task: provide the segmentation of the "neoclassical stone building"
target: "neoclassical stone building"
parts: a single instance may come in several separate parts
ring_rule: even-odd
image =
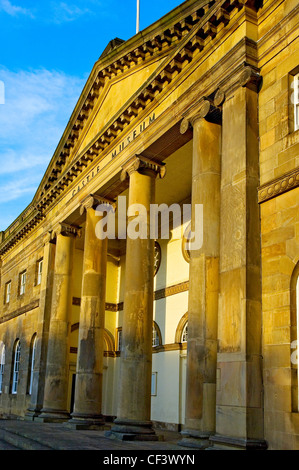
[[[126,42],[116,39],[111,41],[95,65],[31,204],[8,229],[0,234],[1,278],[0,337],[0,416],[43,421],[65,421],[74,427],[95,426],[111,421],[111,438],[156,439],[156,426],[182,431],[181,445],[213,448],[262,449],[299,449],[298,382],[296,344],[297,339],[299,252],[298,184],[299,113],[298,84],[299,62],[297,0],[188,0],[160,20]],[[175,218],[170,210],[170,237],[162,237],[162,221],[156,238],[149,237],[151,205],[193,207],[189,218]],[[146,208],[145,237],[127,237],[124,229],[139,216],[133,211],[124,214],[135,203]],[[98,228],[104,217],[97,209],[102,203],[113,210],[116,218],[115,237],[99,238]],[[190,249],[188,235],[198,221],[197,206],[203,207],[203,240],[199,249]]]

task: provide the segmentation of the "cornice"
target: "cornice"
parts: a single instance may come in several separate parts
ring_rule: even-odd
[[[288,173],[269,182],[259,187],[258,192],[258,200],[260,204],[265,202],[280,195],[293,189],[299,186],[299,167],[298,167]]]
[[[19,217],[6,231],[2,232],[2,239],[0,245],[0,256],[2,255],[14,246],[28,233],[40,223],[40,221],[44,219],[44,217],[39,210],[31,206],[29,206]]]
[[[170,296],[189,291],[189,281],[184,281],[184,282],[174,285],[160,289],[154,292],[154,299],[155,301],[163,299]],[[107,311],[116,312],[123,311],[124,307],[124,302],[116,303],[106,303],[105,310]],[[81,298],[74,297],[72,302],[74,306],[81,306]]]
[[[33,301],[29,304],[18,309],[8,314],[1,317],[0,318],[0,324],[6,323],[7,322],[17,317],[35,309],[39,307],[39,299]]]

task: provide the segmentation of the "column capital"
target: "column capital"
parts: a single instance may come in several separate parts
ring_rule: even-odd
[[[240,77],[239,80],[239,84],[240,86],[249,88],[255,91],[258,91],[261,83],[262,79],[261,75],[255,71],[252,67],[248,66],[246,66],[242,72]]]
[[[188,114],[184,118],[181,123],[180,129],[180,133],[183,134],[188,130],[190,126],[194,127],[195,122],[199,119],[204,119],[212,123],[221,124],[221,111],[218,107],[214,105],[211,99],[207,98],[202,98],[189,110]]]
[[[121,182],[125,181],[128,176],[129,178],[131,174],[136,171],[149,170],[154,173],[162,179],[166,173],[166,168],[164,163],[160,162],[159,163],[141,155],[135,155],[129,159],[127,163],[122,167],[121,178]]]
[[[64,223],[58,223],[56,227],[53,229],[52,236],[52,240],[58,236],[59,235],[63,235],[63,236],[76,238],[77,237],[81,238],[81,228],[76,226],[74,226]]]
[[[100,205],[103,205],[109,207],[113,207],[111,208],[115,211],[116,206],[115,202],[106,198],[96,195],[90,194],[81,201],[80,208],[80,215],[84,215],[82,214],[90,208],[95,209]]]
[[[253,66],[250,66],[244,63],[239,66],[223,81],[219,85],[218,89],[214,97],[214,105],[217,107],[222,107],[224,101],[230,98],[235,92],[239,87],[247,88],[256,92],[259,93],[261,87],[262,81],[262,77],[259,72],[259,69]]]
[[[45,232],[43,238],[43,245],[45,246],[53,240],[52,235],[52,231],[48,230],[50,231]]]
[[[212,93],[207,96],[203,96],[196,102],[189,107],[183,114],[180,130],[181,134],[185,134],[194,124],[199,119],[205,119],[209,122],[221,124],[222,110],[224,102],[232,96],[237,89],[241,87],[250,89],[259,94],[262,82],[262,77],[259,72],[259,68],[244,63],[240,64],[221,81]]]

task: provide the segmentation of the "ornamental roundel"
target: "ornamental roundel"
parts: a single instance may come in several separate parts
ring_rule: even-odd
[[[186,262],[190,263],[190,251],[188,247],[189,245],[189,240],[191,233],[191,222],[187,227],[184,233],[182,241],[182,253],[184,258]]]
[[[161,248],[158,242],[155,242],[154,253],[154,276],[156,275],[160,267],[161,263]]]

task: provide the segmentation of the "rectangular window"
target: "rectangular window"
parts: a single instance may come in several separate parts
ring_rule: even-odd
[[[25,294],[26,284],[26,271],[24,271],[24,272],[20,274],[20,295],[21,295]]]
[[[153,372],[152,374],[151,387],[151,394],[152,396],[156,396],[157,394],[157,372]]]
[[[37,286],[41,284],[42,278],[43,262],[43,260],[39,260],[37,263],[37,280],[36,284]]]
[[[294,129],[295,131],[299,129],[299,73],[297,73],[294,77],[294,92],[293,96],[294,102]]]
[[[11,294],[11,281],[9,282],[5,285],[5,304],[8,304],[10,302]]]
[[[16,347],[15,346],[14,365],[13,375],[12,388],[12,394],[17,394],[18,384],[19,379],[20,363],[20,341],[18,341]]]
[[[117,351],[121,351],[122,343],[122,329],[121,327],[117,329]]]
[[[5,362],[5,347],[6,346],[2,345],[2,351],[0,348],[0,394],[2,393],[3,383],[4,370]]]

